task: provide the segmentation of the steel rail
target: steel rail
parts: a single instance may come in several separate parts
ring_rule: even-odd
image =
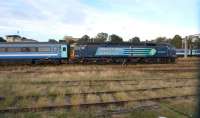
[[[75,107],[84,108],[92,107],[96,106],[105,107],[109,105],[122,105],[126,104],[130,102],[138,102],[155,101],[159,101],[169,99],[176,99],[192,97],[196,97],[196,95],[194,94],[189,94],[187,95],[173,96],[157,97],[151,98],[147,98],[131,100],[112,101],[106,102],[90,103],[84,103],[76,105],[68,104],[70,105],[59,105],[51,106],[37,107],[33,107],[17,108],[12,108],[0,109],[0,113],[9,113],[13,112],[11,113],[27,112],[35,112],[50,111],[58,109],[70,109]]]

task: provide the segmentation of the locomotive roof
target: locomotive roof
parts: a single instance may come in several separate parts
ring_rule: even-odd
[[[171,45],[167,43],[148,43],[144,42],[136,43],[132,43],[128,42],[118,43],[104,42],[105,43],[77,43],[77,45],[140,45],[151,46],[164,45]]]

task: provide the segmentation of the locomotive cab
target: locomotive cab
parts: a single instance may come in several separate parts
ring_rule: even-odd
[[[67,51],[67,45],[61,45],[61,58],[67,58],[67,54],[68,56]]]

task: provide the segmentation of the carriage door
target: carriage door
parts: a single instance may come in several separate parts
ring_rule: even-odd
[[[61,57],[63,58],[67,58],[67,45],[61,45]]]

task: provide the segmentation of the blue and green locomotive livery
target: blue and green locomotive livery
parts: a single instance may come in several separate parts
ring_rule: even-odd
[[[136,44],[130,43],[88,43],[86,44],[78,44],[75,48],[75,52],[74,54],[75,58],[84,61],[121,61],[140,61],[149,62],[147,61],[154,62],[162,62],[160,61],[169,62],[174,62],[176,57],[176,52],[175,48],[168,44],[164,44],[144,43],[140,43]]]

